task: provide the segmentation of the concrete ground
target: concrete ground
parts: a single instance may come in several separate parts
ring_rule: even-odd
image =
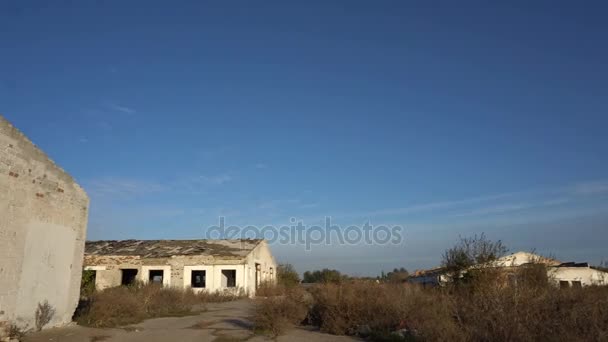
[[[41,332],[28,335],[23,341],[28,342],[101,342],[113,342],[132,341],[151,342],[228,341],[268,341],[273,339],[253,334],[251,323],[249,319],[253,305],[252,300],[240,300],[231,302],[219,303],[211,303],[207,305],[207,310],[197,315],[181,317],[173,317],[150,319],[138,324],[120,328],[104,329],[90,328],[73,325],[69,327],[48,329]],[[308,328],[296,327],[283,336],[278,337],[277,341],[313,342],[322,341],[355,341],[351,337],[328,335]]]

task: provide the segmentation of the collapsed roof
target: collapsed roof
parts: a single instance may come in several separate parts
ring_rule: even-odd
[[[142,258],[160,258],[176,256],[203,255],[218,257],[246,257],[263,239],[234,239],[232,240],[111,240],[87,241],[85,245],[85,255],[110,256],[138,256]]]

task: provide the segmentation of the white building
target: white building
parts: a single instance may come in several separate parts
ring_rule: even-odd
[[[563,288],[566,287],[578,287],[592,285],[608,285],[608,272],[589,266],[587,263],[563,263],[558,266],[549,268],[548,272],[549,280]]]
[[[533,264],[541,264],[547,266],[547,274],[549,281],[563,288],[572,286],[577,287],[593,285],[608,285],[608,272],[590,266],[586,263],[576,263],[572,262],[564,263],[554,259],[540,256],[532,253],[520,251],[515,253],[504,256],[488,263],[472,266],[471,269],[492,268],[498,268],[505,269],[506,272],[512,271],[518,267]],[[408,279],[408,282],[431,286],[443,285],[451,281],[450,273],[444,268],[436,268],[430,270],[418,271]]]
[[[277,265],[265,240],[242,239],[244,240],[133,240],[111,241],[86,241],[84,262],[85,270],[95,271],[95,285],[97,289],[130,284],[136,281],[145,283],[152,282],[174,287],[191,288],[196,291],[236,291],[243,290],[253,297],[259,284],[266,281],[275,281]]]

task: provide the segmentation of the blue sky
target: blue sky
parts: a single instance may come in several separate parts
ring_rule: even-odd
[[[483,232],[493,239],[503,239],[512,251],[533,249],[563,259],[598,263],[607,258],[608,226],[608,85],[607,5],[601,2],[517,1],[498,4],[483,2],[324,1],[289,2],[285,1],[180,2],[129,1],[47,2],[20,1],[0,3],[0,112],[74,176],[91,196],[89,239],[158,238],[201,238],[205,228],[217,223],[220,215],[233,225],[280,225],[295,217],[311,225],[330,215],[337,224],[396,224],[405,227],[405,242],[397,246],[319,246],[309,253],[300,246],[273,246],[278,261],[293,263],[301,271],[329,266],[353,274],[375,274],[395,267],[420,268],[438,265],[441,253],[460,236]]]

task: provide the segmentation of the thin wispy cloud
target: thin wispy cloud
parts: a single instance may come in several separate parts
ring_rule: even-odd
[[[232,146],[223,145],[221,146],[203,147],[198,150],[198,156],[205,159],[211,159],[226,155],[227,154],[234,152],[235,148]]]
[[[456,214],[457,217],[475,216],[496,215],[531,209],[534,209],[562,205],[571,201],[567,198],[559,197],[560,198],[546,199],[541,198],[534,201],[523,203],[508,203],[478,208],[462,213]]]
[[[523,203],[516,203],[514,204],[502,204],[494,206],[484,207],[475,209],[468,212],[456,214],[455,216],[459,217],[474,216],[479,216],[495,214],[502,214],[515,211],[523,210],[539,206],[535,204]]]
[[[547,206],[564,204],[570,202],[570,199],[568,198],[554,198],[556,199],[551,199],[544,202],[543,204]]]
[[[448,201],[441,201],[418,204],[408,206],[382,209],[333,215],[337,218],[379,218],[391,216],[406,216],[412,214],[424,213],[454,217],[498,215],[523,210],[561,205],[572,202],[580,201],[591,195],[608,194],[608,181],[594,181],[592,182],[581,182],[574,185],[557,187],[546,189],[541,188],[523,191],[519,191],[486,196],[482,196]]]
[[[232,181],[232,177],[230,175],[226,174],[222,174],[220,175],[212,176],[208,176],[202,175],[197,178],[197,181],[205,185],[222,185],[231,181]]]
[[[113,128],[112,124],[106,121],[101,121],[97,123],[97,128],[98,126],[101,130],[108,131],[112,130]]]
[[[118,105],[116,104],[110,104],[112,103],[106,105],[110,109],[127,114],[132,114],[136,113],[136,110],[132,108],[125,106]]]
[[[510,192],[512,193],[505,193],[487,196],[474,197],[465,199],[445,201],[432,202],[402,207],[389,208],[374,210],[366,212],[348,214],[343,216],[369,217],[380,216],[386,216],[403,215],[422,212],[428,212],[437,210],[450,208],[462,205],[482,203],[511,197],[522,193]]]
[[[608,193],[608,181],[594,181],[592,182],[588,182],[576,184],[573,188],[573,193],[580,195],[590,195]]]
[[[260,209],[277,209],[289,204],[290,205],[296,204],[300,202],[300,200],[296,199],[273,199],[275,200],[270,200],[261,202],[256,206]]]
[[[253,166],[257,169],[264,169],[268,168],[268,165],[264,163],[258,163]]]
[[[306,209],[315,208],[319,206],[321,204],[317,203],[305,203],[298,206],[300,207],[298,208],[302,209]]]
[[[109,177],[91,180],[84,183],[85,189],[93,196],[110,198],[114,197],[127,198],[144,195],[148,195],[163,192],[168,193],[172,193],[177,195],[187,193],[195,194],[210,187],[222,185],[231,181],[232,176],[225,174],[214,176],[202,176],[192,177],[171,181],[167,181],[163,182],[125,178]]]
[[[206,193],[233,181],[233,176],[229,173],[221,173],[216,175],[190,175],[182,176],[174,180],[167,183],[169,188],[177,194],[189,194],[198,195]]]
[[[92,196],[99,197],[116,197],[121,198],[130,197],[134,197],[167,190],[167,187],[158,182],[150,181],[144,181],[131,179],[111,178],[104,178],[83,183],[85,188]]]

